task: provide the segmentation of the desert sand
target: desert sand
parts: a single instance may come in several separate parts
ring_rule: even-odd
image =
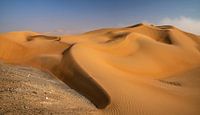
[[[24,98],[20,98],[16,101],[17,96],[24,95],[24,93],[14,89],[15,95],[7,93],[3,90],[0,93],[1,102],[4,106],[0,110],[1,114],[9,111],[9,113],[25,113],[29,112],[38,114],[38,109],[42,111],[39,114],[46,113],[65,114],[69,113],[73,114],[126,115],[200,115],[200,36],[185,32],[175,27],[167,25],[159,26],[141,23],[136,25],[120,28],[108,28],[92,31],[77,35],[52,36],[44,35],[38,33],[25,31],[21,32],[12,32],[0,34],[0,47],[1,75],[1,79],[9,79],[9,81],[1,81],[3,85],[0,88],[2,89],[6,86],[13,88],[18,85],[14,81],[18,79],[23,83],[28,79],[26,74],[34,74],[26,85],[21,85],[17,87],[23,89],[28,86],[29,92],[35,91],[34,95],[27,93],[29,101]],[[37,96],[42,97],[44,92],[49,90],[57,91],[51,99],[55,101],[44,102],[44,105],[37,104],[43,100],[39,98],[32,106],[27,102],[33,101]],[[15,68],[15,72],[12,72],[12,69],[7,69],[6,71],[17,75],[17,71],[20,71],[24,77],[13,77],[12,74],[2,74],[2,68]],[[18,109],[11,109],[7,100],[6,95],[11,99],[13,98],[12,107]],[[36,91],[33,89],[36,84],[35,79],[40,81],[37,86],[40,90]],[[52,81],[57,82],[59,87],[63,87],[63,89],[58,88],[55,84],[49,83],[48,78]],[[26,106],[22,108],[18,107],[20,104]],[[40,76],[40,74],[48,74],[48,76]],[[29,68],[22,71],[20,68]],[[43,82],[49,85],[42,86]],[[57,95],[63,98],[56,98]],[[47,95],[51,98],[51,93]],[[55,108],[52,106],[58,106]]]

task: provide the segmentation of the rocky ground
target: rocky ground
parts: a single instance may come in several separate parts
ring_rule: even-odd
[[[0,114],[71,114],[93,114],[97,112],[97,110],[94,105],[89,102],[89,101],[69,87],[61,81],[49,74],[40,70],[30,67],[25,67],[7,64],[0,63]]]

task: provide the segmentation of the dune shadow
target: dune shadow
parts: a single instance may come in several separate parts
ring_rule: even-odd
[[[162,80],[157,80],[163,83],[175,86],[177,86],[181,87],[182,85],[182,84],[176,81],[172,81]]]
[[[166,35],[166,36],[159,39],[157,41],[168,44],[172,45],[173,43],[169,35]]]
[[[125,27],[127,28],[131,28],[138,27],[144,25],[141,23],[133,25],[130,26]]]
[[[107,43],[112,42],[117,40],[126,38],[130,33],[130,32],[114,33],[112,32],[107,32],[106,35],[108,35],[110,39],[111,40],[109,40],[104,43]]]
[[[60,41],[62,39],[60,37],[54,36],[38,35],[33,35],[35,36],[29,36],[25,39],[28,41],[32,41],[36,39],[38,39],[51,40]]]

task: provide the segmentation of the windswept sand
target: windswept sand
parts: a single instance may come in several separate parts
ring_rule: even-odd
[[[78,35],[70,36],[63,36],[59,37],[42,35],[38,33],[30,32],[16,32],[4,33],[0,35],[0,59],[5,63],[30,66],[52,73],[52,77],[57,77],[79,93],[84,96],[95,105],[98,109],[94,109],[89,103],[85,103],[93,111],[89,114],[138,115],[200,115],[200,55],[200,37],[189,33],[184,32],[172,26],[157,26],[145,24],[137,24],[137,25],[121,28],[114,28],[97,30]],[[1,102],[5,104],[7,102]],[[74,110],[76,113],[78,110]]]

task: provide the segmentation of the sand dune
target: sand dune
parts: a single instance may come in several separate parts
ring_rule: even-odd
[[[58,37],[41,35],[37,33],[29,32],[11,32],[9,33],[5,33],[0,35],[0,39],[1,43],[0,47],[1,49],[0,53],[1,55],[0,56],[5,62],[22,64],[32,62],[32,60],[39,59],[40,57],[44,58],[45,56],[44,55],[61,55],[61,54],[66,48],[70,46],[69,44],[62,42],[59,41],[60,38]],[[55,56],[53,57],[58,57],[59,56]],[[46,56],[46,57],[50,57],[48,56]],[[52,56],[50,56],[51,57],[52,59]]]
[[[0,59],[5,62],[36,67],[40,69],[48,71],[74,89],[93,103],[99,110],[94,113],[96,114],[106,114],[145,115],[149,114],[156,115],[196,115],[200,114],[199,106],[200,108],[200,87],[199,83],[200,71],[200,36],[185,32],[175,27],[167,25],[161,26],[157,26],[146,24],[138,24],[132,26],[121,28],[112,28],[96,30],[78,35],[70,36],[47,36],[32,32],[17,32],[5,33],[0,35]]]

